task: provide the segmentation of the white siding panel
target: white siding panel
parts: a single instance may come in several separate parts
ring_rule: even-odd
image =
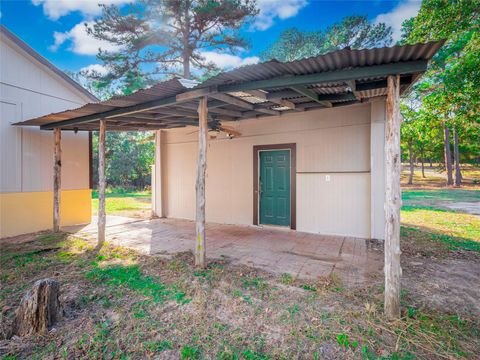
[[[21,167],[16,164],[21,164],[22,158],[22,130],[11,126],[10,123],[19,120],[20,114],[18,105],[12,102],[8,102],[3,100],[0,103],[0,162],[0,190],[12,192],[21,191]]]
[[[0,150],[2,162],[0,178],[0,192],[41,191],[47,191],[52,189],[53,155],[53,140],[51,131],[41,131],[36,127],[13,127],[11,123],[68,109],[76,108],[84,104],[85,100],[79,95],[78,91],[65,84],[64,80],[21,52],[2,37],[0,45],[0,97],[1,103]],[[82,133],[62,132],[62,189],[85,189],[89,187],[88,133]]]
[[[384,101],[376,101],[371,103],[371,192],[371,201],[372,205],[371,220],[371,238],[380,239],[384,239],[385,235],[385,213],[384,209],[385,195],[385,131],[386,107]]]
[[[24,89],[39,94],[46,94],[81,105],[85,103],[85,99],[79,95],[78,90],[74,89],[65,83],[65,81],[44,66],[25,54],[7,39],[2,37],[0,56],[1,82],[8,85],[14,86],[20,89]]]
[[[362,173],[352,174],[328,174],[331,181],[325,181],[326,174],[297,174],[297,230],[316,233],[354,236],[366,238],[370,237],[370,175]]]
[[[194,219],[195,213],[195,198],[196,154],[196,143],[185,143],[181,144],[176,144],[166,147],[166,165],[168,175],[166,179],[166,188],[170,190],[164,193],[164,200],[166,215],[168,217],[187,219]]]
[[[370,171],[369,140],[370,124],[360,124],[353,126],[338,127],[323,129],[319,131],[306,132],[299,141],[299,146],[297,150],[297,172],[324,172],[347,171]]]

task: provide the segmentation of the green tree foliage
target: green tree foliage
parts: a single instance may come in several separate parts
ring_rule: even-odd
[[[208,63],[201,52],[213,49],[232,53],[248,46],[247,41],[237,31],[258,12],[255,0],[139,0],[124,7],[102,5],[102,16],[95,21],[92,27],[87,27],[87,32],[96,39],[106,41],[116,47],[116,51],[107,51],[100,49],[97,56],[109,72],[105,74],[93,71],[83,72],[73,77],[103,101],[115,95],[127,95],[139,89],[150,86],[161,77],[172,76],[192,77],[192,67],[196,69],[195,77],[205,78],[219,71],[213,63]],[[107,182],[109,186],[142,188],[150,183],[150,167],[154,158],[154,146],[151,133],[142,133],[130,132],[124,133],[108,132],[106,144],[107,154]],[[94,182],[97,183],[97,159],[94,155]],[[97,150],[97,137],[95,133],[93,147],[95,154]]]
[[[87,27],[87,32],[96,39],[106,41],[118,48],[114,51],[107,51],[100,49],[97,56],[109,70],[106,75],[95,73],[88,74],[98,82],[98,86],[103,87],[120,82],[120,87],[125,88],[124,93],[129,93],[147,85],[160,77],[176,75],[188,78],[192,77],[192,66],[201,71],[213,71],[215,64],[207,62],[202,52],[213,48],[221,51],[234,52],[240,48],[246,48],[249,43],[237,32],[250,18],[256,15],[258,11],[254,0],[140,0],[125,7],[102,5],[102,16],[96,20],[92,27]]]
[[[151,184],[151,166],[154,162],[154,143],[152,133],[148,132],[114,132],[107,132],[106,141],[106,158],[107,156],[106,169],[107,185],[110,187],[118,187],[142,190]],[[98,173],[94,170],[98,168],[98,132],[93,132],[92,142],[93,148],[93,173],[94,187],[98,182]]]
[[[367,16],[355,16],[348,16],[324,31],[321,30],[309,32],[304,32],[292,27],[282,32],[277,40],[265,51],[261,55],[262,60],[276,59],[280,61],[290,61],[313,56],[319,55],[347,47],[354,49],[388,46],[392,41],[392,29],[384,23],[372,24],[368,21]]]
[[[457,173],[460,171],[459,162],[477,160],[480,154],[480,34],[480,2],[468,0],[424,0],[417,16],[404,22],[402,39],[399,43],[413,43],[437,40],[445,40],[445,44],[434,58],[425,75],[405,100],[407,105],[403,107],[405,134],[410,133],[412,126],[418,133],[423,132],[436,135],[429,138],[430,148],[436,149],[436,158],[441,159],[446,148],[453,146],[453,153],[456,159]],[[451,134],[458,136],[458,144],[442,137],[446,126]],[[404,148],[408,146],[408,135],[402,139]],[[410,110],[415,107],[415,111]]]

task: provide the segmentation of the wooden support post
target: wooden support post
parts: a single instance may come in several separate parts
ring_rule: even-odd
[[[105,208],[105,191],[106,187],[105,164],[105,150],[106,128],[106,120],[102,119],[100,122],[99,136],[98,143],[99,148],[98,161],[98,175],[99,179],[98,190],[99,203],[98,214],[98,237],[97,248],[101,248],[105,240],[106,213]]]
[[[196,229],[195,262],[195,266],[202,268],[205,268],[205,257],[206,251],[205,244],[206,240],[205,219],[205,187],[206,159],[208,132],[208,126],[207,122],[208,112],[207,102],[208,98],[206,96],[200,99],[198,110],[199,120],[198,162],[197,160],[196,194]]]
[[[396,319],[400,317],[400,286],[401,274],[400,257],[401,253],[400,248],[400,217],[401,199],[400,176],[401,167],[400,148],[400,125],[401,121],[400,110],[400,75],[395,76],[389,76],[387,82],[387,103],[386,108],[387,114],[385,152],[386,161],[385,178],[386,183],[385,210],[385,242],[384,246],[385,260],[384,270],[385,274],[385,292],[384,307],[385,315],[390,319]]]
[[[54,197],[53,202],[53,231],[58,232],[60,228],[60,217],[61,177],[61,129],[56,127],[53,131],[54,137],[54,163],[53,186],[53,193]]]
[[[155,160],[154,173],[152,173],[152,177],[155,181],[152,181],[152,204],[154,204],[153,211],[155,216],[160,218],[165,217],[163,202],[163,188],[164,184],[163,180],[164,174],[164,167],[165,149],[166,149],[164,136],[165,134],[163,130],[157,130],[155,133]]]

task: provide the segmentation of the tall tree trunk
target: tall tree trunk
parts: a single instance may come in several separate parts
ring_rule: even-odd
[[[455,173],[455,186],[461,186],[462,178],[460,165],[459,158],[459,147],[458,134],[455,126],[453,127],[454,139],[454,153]]]
[[[421,164],[422,178],[425,178],[425,163],[424,165],[425,160],[424,155],[424,151],[422,147],[421,158]]]
[[[432,158],[430,156],[429,161],[429,167],[432,168],[433,168]]]
[[[410,138],[408,142],[409,156],[409,168],[410,170],[408,184],[411,185],[413,184],[414,170],[414,165],[413,146],[413,140],[411,139]]]
[[[190,79],[191,75],[190,68],[190,59],[191,55],[190,46],[190,41],[189,37],[190,33],[190,15],[189,13],[191,5],[190,1],[186,1],[184,5],[185,6],[184,11],[185,20],[184,24],[183,35],[183,75],[185,79]]]
[[[450,131],[447,125],[448,124],[444,124],[444,150],[445,162],[445,166],[447,173],[447,185],[453,185],[452,166],[451,152],[450,145]]]
[[[190,79],[191,75],[190,68],[190,64],[189,57],[188,55],[184,55],[183,62],[183,75],[185,79]]]

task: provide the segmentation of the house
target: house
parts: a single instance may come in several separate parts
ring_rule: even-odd
[[[13,127],[12,123],[80,106],[98,99],[49,62],[3,26],[0,26],[0,98],[1,104],[0,127],[0,238],[7,237],[51,228],[53,221],[53,191],[52,187],[53,169],[51,165],[53,160],[53,140],[51,132],[41,131],[37,128]],[[71,132],[63,134],[63,150],[62,159],[63,170],[61,182],[62,186],[62,200],[61,207],[63,225],[91,222],[91,194],[89,180],[89,137],[87,132]]]

